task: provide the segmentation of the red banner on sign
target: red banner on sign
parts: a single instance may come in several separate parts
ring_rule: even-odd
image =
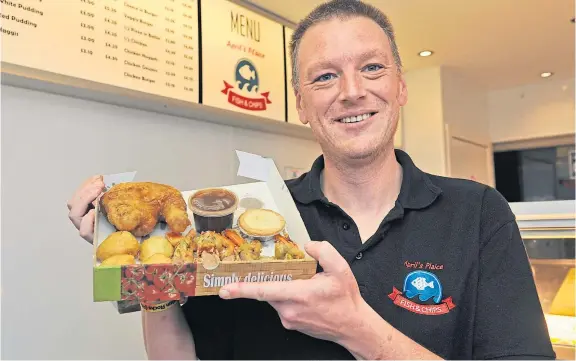
[[[444,299],[440,304],[434,305],[421,305],[414,302],[404,297],[400,291],[393,286],[393,292],[387,296],[394,301],[394,304],[412,312],[425,315],[440,315],[448,313],[452,309],[457,306],[453,302],[451,297]]]
[[[269,97],[269,92],[265,92],[261,93],[262,98],[252,98],[246,97],[233,91],[233,86],[224,81],[225,87],[222,91],[222,93],[227,94],[229,103],[244,109],[254,111],[259,111],[266,110],[266,104],[271,104],[271,102],[268,97]]]

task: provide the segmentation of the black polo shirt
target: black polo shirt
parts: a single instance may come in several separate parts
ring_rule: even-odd
[[[382,221],[376,233],[363,244],[353,220],[336,205],[327,200],[320,189],[320,175],[324,165],[322,156],[317,159],[309,172],[287,183],[312,239],[329,241],[349,263],[358,283],[363,298],[382,318],[404,334],[444,359],[555,358],[532,276],[531,269],[514,217],[505,199],[493,189],[475,182],[430,175],[417,168],[405,152],[397,150],[396,157],[403,169],[403,179],[399,196],[394,207]],[[191,297],[183,308],[194,337],[198,356],[201,360],[210,359],[353,359],[352,355],[338,344],[313,338],[298,332],[284,329],[275,310],[265,302],[244,299],[222,300],[215,296]]]

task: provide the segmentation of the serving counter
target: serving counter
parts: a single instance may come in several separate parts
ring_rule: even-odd
[[[533,202],[511,203],[511,208],[515,214],[532,268],[539,296],[545,315],[551,339],[558,359],[567,360],[576,360],[575,269],[575,201],[552,201],[550,202]]]

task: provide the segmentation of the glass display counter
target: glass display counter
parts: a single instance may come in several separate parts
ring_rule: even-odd
[[[532,268],[539,296],[545,315],[551,339],[558,359],[563,360],[576,360],[575,275],[575,201],[552,201],[550,202],[533,202],[511,203],[511,208],[515,214]]]

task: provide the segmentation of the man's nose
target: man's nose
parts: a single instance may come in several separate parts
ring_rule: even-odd
[[[340,92],[340,97],[339,97],[341,101],[355,101],[366,96],[366,90],[364,86],[363,79],[360,75],[354,72],[355,73],[345,74],[341,75]]]

